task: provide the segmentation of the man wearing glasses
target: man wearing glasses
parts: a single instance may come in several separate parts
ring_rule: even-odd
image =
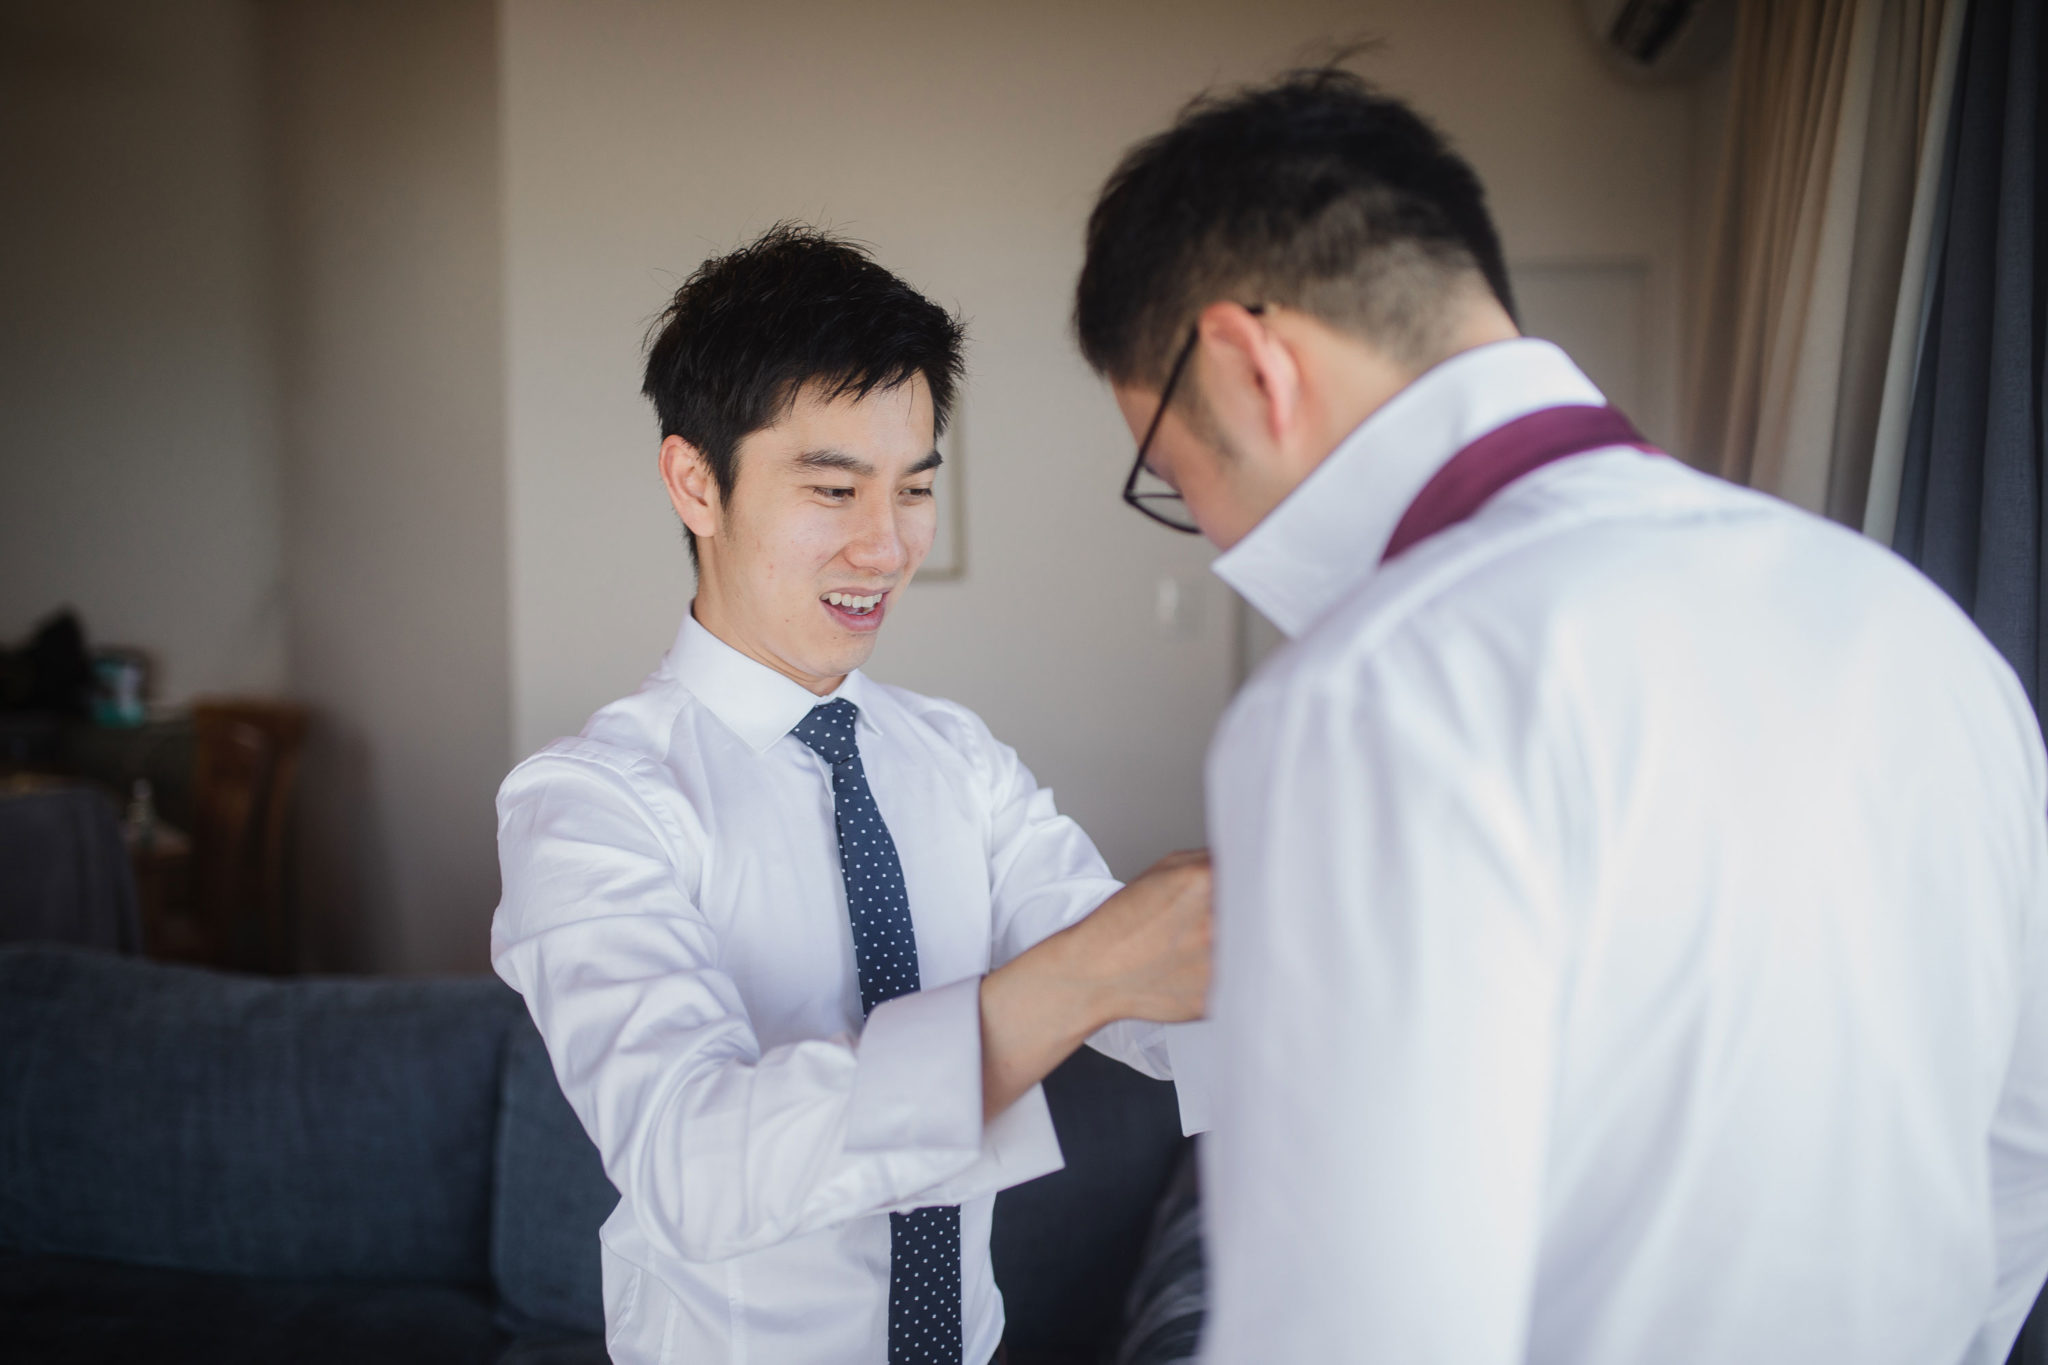
[[[1175,855],[1124,889],[1027,768],[966,708],[879,684],[858,671],[934,538],[933,479],[962,361],[960,324],[845,241],[785,226],[697,271],[675,294],[650,347],[644,386],[661,422],[660,470],[698,565],[697,594],[670,653],[639,690],[514,769],[498,796],[503,899],[493,923],[493,964],[526,999],[564,1089],[623,1197],[601,1235],[608,1350],[617,1363],[750,1361],[771,1365],[981,1365],[997,1351],[1004,1319],[988,1251],[994,1192],[1060,1167],[1059,1149],[1038,1082],[1085,1041],[1162,1078],[1175,1045],[1159,1025],[1201,1015],[1208,976],[1208,870],[1202,854]]]
[[[1412,110],[1337,71],[1198,103],[1116,169],[1090,218],[1076,329],[1141,444],[1125,495],[1150,516],[1220,546],[1216,570],[1291,638],[1234,702],[1213,743],[1207,779],[1217,898],[1215,1129],[1202,1157],[1211,1297],[1205,1349],[1210,1361],[1457,1361],[1462,1365],[2002,1361],[2048,1270],[2048,782],[2035,714],[2013,675],[1960,611],[1904,564],[1862,538],[1656,454],[1556,347],[1518,337],[1498,241],[1476,176]]]

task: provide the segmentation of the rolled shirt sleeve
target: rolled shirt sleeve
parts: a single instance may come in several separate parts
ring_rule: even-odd
[[[697,1262],[723,1260],[867,1214],[971,1198],[1060,1167],[1060,1158],[1042,1096],[1035,1094],[990,1125],[982,1124],[978,977],[898,998],[876,1009],[862,1032],[762,1049],[733,980],[718,969],[715,935],[684,890],[691,843],[634,792],[629,774],[595,761],[553,755],[521,765],[499,794],[503,899],[493,929],[493,962],[500,975],[525,997],[566,1095],[647,1237],[670,1255]]]

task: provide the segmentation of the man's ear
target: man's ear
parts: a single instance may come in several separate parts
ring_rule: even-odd
[[[699,449],[675,435],[668,435],[662,442],[659,454],[659,469],[673,506],[686,528],[699,538],[710,539],[719,533],[721,506],[716,483],[707,461]]]
[[[1282,444],[1298,417],[1301,403],[1301,372],[1297,357],[1284,337],[1262,318],[1236,302],[1218,302],[1205,307],[1197,318],[1203,356],[1202,393],[1215,419],[1242,432],[1254,425],[1267,443]]]

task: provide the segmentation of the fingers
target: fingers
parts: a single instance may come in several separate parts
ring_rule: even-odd
[[[1174,851],[1159,859],[1144,875],[1148,876],[1190,866],[1200,866],[1206,868],[1209,864],[1210,858],[1208,848]]]
[[[1206,848],[1167,854],[1145,876],[1161,893],[1153,929],[1152,981],[1157,1019],[1174,1022],[1202,1017],[1206,1010],[1212,941],[1211,868]]]
[[[1206,848],[1170,853],[1097,910],[1078,930],[1092,939],[1089,960],[1106,971],[1122,1016],[1172,1022],[1203,1017],[1209,981],[1212,937],[1210,859]]]

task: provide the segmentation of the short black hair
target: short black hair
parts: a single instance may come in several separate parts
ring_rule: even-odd
[[[1201,308],[1222,299],[1293,306],[1412,359],[1437,344],[1446,294],[1476,270],[1512,317],[1514,308],[1500,243],[1478,176],[1426,119],[1350,71],[1328,66],[1294,71],[1267,85],[1199,96],[1185,106],[1172,127],[1131,149],[1110,177],[1089,219],[1074,319],[1080,346],[1092,367],[1114,380],[1159,386]]]
[[[783,418],[806,386],[817,386],[827,400],[891,389],[922,373],[933,398],[936,437],[946,429],[964,369],[964,323],[875,262],[865,245],[804,225],[783,221],[739,250],[707,260],[680,286],[650,329],[642,393],[655,407],[662,437],[676,435],[703,453],[722,499],[730,500],[738,478],[737,448],[743,439]]]

